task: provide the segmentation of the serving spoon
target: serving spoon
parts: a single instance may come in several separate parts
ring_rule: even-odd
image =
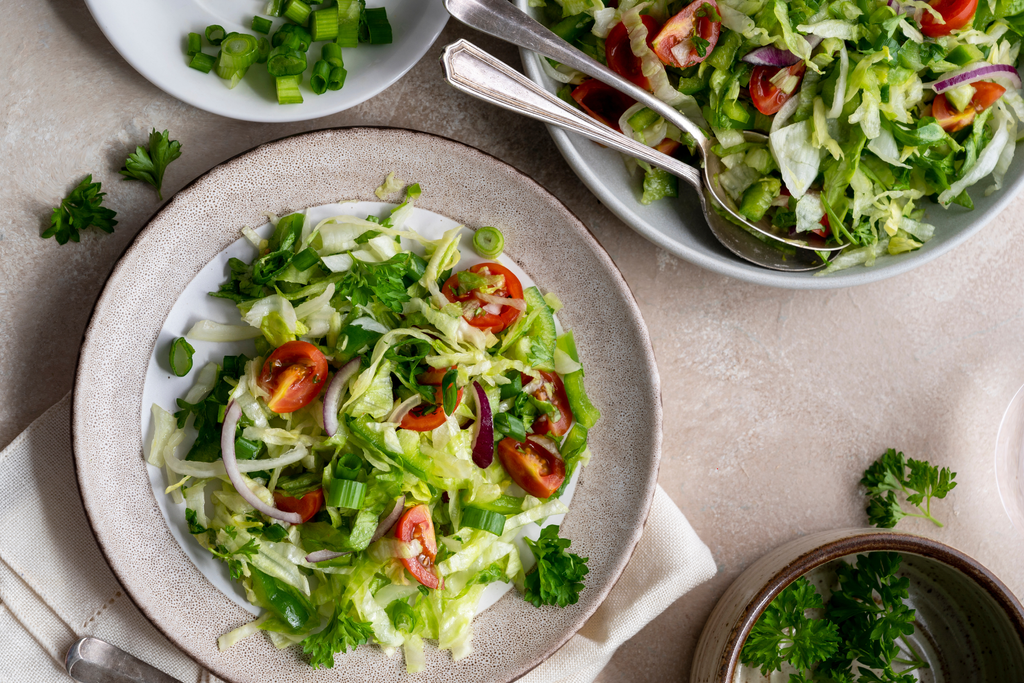
[[[711,193],[716,205],[725,210],[732,219],[770,239],[782,242],[798,249],[826,252],[842,250],[847,245],[831,245],[813,232],[799,238],[791,237],[775,228],[766,220],[754,222],[740,214],[733,201],[718,182],[718,176],[724,169],[720,158],[710,150],[716,141],[706,134],[703,129],[678,110],[622,77],[571,45],[506,0],[442,0],[451,15],[473,28],[521,47],[542,54],[608,85],[642,103],[679,128],[691,135],[696,142],[704,162],[703,174],[697,173],[697,183],[691,177],[684,177],[702,195],[705,188]],[[743,131],[745,141],[763,144],[768,142],[767,136],[751,131]]]
[[[702,181],[700,171],[618,132],[572,107],[494,57],[462,38],[443,50],[441,59],[446,81],[459,91],[517,113],[554,125],[651,164],[683,179],[697,189],[703,213],[713,233],[726,248],[741,258],[766,268],[787,271],[807,271],[822,267],[825,263],[818,254],[810,249],[771,244],[771,240],[752,234],[735,223],[732,216],[725,215],[726,209],[717,206],[708,184]]]

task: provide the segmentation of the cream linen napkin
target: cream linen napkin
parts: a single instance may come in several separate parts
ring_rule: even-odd
[[[70,394],[41,416],[0,454],[0,682],[66,683],[69,679],[63,669],[64,654],[75,639],[89,634],[107,640],[184,682],[206,683],[218,680],[178,650],[149,623],[126,596],[102,556],[86,520],[77,487],[70,441]],[[658,487],[645,531],[627,568],[609,596],[583,629],[552,657],[521,680],[531,683],[583,683],[592,681],[611,658],[616,649],[682,595],[713,576],[716,570],[710,552],[666,493]]]

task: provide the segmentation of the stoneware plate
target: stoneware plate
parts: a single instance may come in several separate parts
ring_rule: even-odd
[[[589,556],[590,573],[578,604],[565,609],[535,609],[512,591],[474,621],[474,654],[454,664],[449,655],[428,646],[424,681],[511,681],[538,665],[575,633],[602,602],[626,565],[641,534],[657,481],[662,419],[659,381],[649,338],[635,301],[613,263],[578,219],[545,190],[513,168],[477,150],[440,137],[396,129],[354,128],[314,132],[264,145],[220,165],[184,189],[153,218],[117,264],[97,304],[83,344],[74,392],[73,439],[79,482],[87,515],[107,560],[137,606],[174,644],[225,681],[279,681],[396,680],[405,677],[402,656],[387,659],[377,647],[367,646],[338,659],[334,670],[311,670],[296,647],[278,651],[264,636],[250,638],[223,653],[217,651],[217,636],[250,620],[252,615],[214,585],[195,566],[171,532],[156,499],[142,455],[143,388],[151,357],[169,312],[192,279],[237,238],[241,225],[262,225],[264,210],[279,214],[345,199],[375,202],[373,191],[389,171],[424,188],[417,206],[470,226],[495,225],[505,231],[507,255],[545,290],[556,291],[566,306],[559,314],[562,325],[574,330],[587,370],[588,390],[604,417],[591,432],[594,460],[581,476],[562,529],[580,555]]]
[[[188,67],[189,60],[185,53],[189,31],[204,35],[207,25],[220,25],[228,32],[246,33],[262,38],[250,26],[256,15],[274,19],[274,30],[285,23],[284,19],[265,15],[267,0],[235,0],[228,2],[213,0],[150,0],[146,2],[127,2],[123,0],[86,0],[86,4],[103,33],[126,61],[148,80],[165,92],[193,106],[228,118],[259,122],[286,122],[310,120],[348,109],[382,92],[412,68],[433,44],[449,17],[440,0],[368,0],[369,7],[385,7],[393,30],[393,44],[372,46],[367,44],[343,51],[347,77],[343,89],[316,95],[308,86],[314,63],[320,58],[321,42],[310,46],[301,92],[305,102],[300,104],[282,105],[277,104],[275,82],[263,65],[255,64],[233,90],[212,71],[207,74]],[[203,52],[215,57],[217,49],[203,37]]]
[[[915,611],[915,632],[911,639],[913,646],[930,665],[919,673],[922,683],[957,683],[963,681],[994,683],[1019,679],[1024,667],[1024,608],[1003,583],[974,559],[953,548],[927,538],[878,529],[847,529],[819,532],[789,542],[756,561],[731,584],[710,614],[695,650],[690,679],[691,683],[767,683],[758,670],[740,666],[740,652],[749,632],[770,603],[787,585],[804,575],[821,589],[830,585],[837,561],[852,561],[855,554],[878,551],[896,551],[903,556],[898,576],[909,578],[908,603]]]
[[[930,261],[967,240],[1001,212],[1015,196],[1024,181],[1024,161],[1016,158],[1006,175],[1003,189],[985,198],[983,190],[992,182],[984,180],[971,191],[976,207],[972,212],[955,206],[948,210],[929,202],[925,203],[927,214],[925,220],[936,227],[935,236],[917,251],[895,256],[881,256],[872,267],[854,267],[825,276],[814,276],[813,272],[784,272],[765,269],[738,258],[722,246],[711,233],[704,219],[696,192],[684,182],[680,182],[680,197],[675,200],[662,200],[647,206],[640,204],[640,179],[630,176],[619,153],[553,126],[547,126],[552,138],[571,168],[610,211],[645,238],[674,255],[701,267],[751,283],[794,289],[828,289],[871,283],[903,273]],[[534,81],[554,93],[559,85],[545,74],[535,53],[523,50],[521,54],[525,73]],[[528,0],[513,0],[520,9],[527,11]]]

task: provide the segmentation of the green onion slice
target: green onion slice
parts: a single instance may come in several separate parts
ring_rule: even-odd
[[[267,62],[270,53],[272,49],[270,41],[264,37],[258,38],[258,52],[257,63],[263,64]]]
[[[282,45],[271,50],[267,63],[267,68],[270,74],[275,77],[296,76],[300,77],[305,70],[307,65],[305,53],[288,45]],[[298,83],[296,81],[296,93]]]
[[[496,414],[493,421],[494,428],[503,434],[520,442],[524,442],[526,437],[525,425],[522,419],[512,413],[506,412]]]
[[[216,68],[217,75],[225,79],[231,79],[236,76],[241,77],[251,65],[255,63],[259,57],[258,40],[253,36],[248,34],[230,33],[221,43],[221,50]]]
[[[303,102],[303,98],[299,89],[299,85],[301,81],[301,75],[290,75],[286,76],[281,76],[276,78],[276,91],[279,104],[298,104]]]
[[[363,461],[359,456],[352,453],[346,453],[340,457],[335,466],[335,477],[338,479],[353,479],[357,477],[362,468]]]
[[[322,47],[321,58],[325,61],[332,67],[344,67],[341,48],[335,43],[327,43]]]
[[[337,6],[314,11],[311,16],[310,27],[310,31],[314,41],[334,40],[338,34],[339,18]]]
[[[330,78],[328,82],[328,89],[333,91],[340,90],[344,85],[347,75],[347,71],[344,67],[338,66],[331,69]]]
[[[330,484],[326,502],[328,506],[352,509],[357,509],[361,508],[366,494],[367,488],[366,484],[361,482],[344,479],[333,479]]]
[[[206,27],[205,31],[205,35],[208,42],[215,46],[219,46],[226,35],[227,35],[225,29],[219,25],[211,25]]]
[[[315,250],[311,248],[307,248],[298,254],[292,259],[291,264],[300,272],[309,268],[318,263],[320,258]]]
[[[506,520],[505,516],[499,513],[472,506],[468,506],[463,509],[461,524],[462,522],[462,526],[485,531],[500,536],[503,532]]]
[[[268,0],[264,13],[268,15],[278,17],[282,15],[284,3],[284,0]]]
[[[301,0],[289,0],[284,10],[284,16],[299,25],[306,26],[311,11],[311,7]]]
[[[179,337],[172,342],[169,354],[169,362],[172,372],[179,377],[184,377],[193,368],[193,355],[195,350],[184,337]]]
[[[364,17],[367,36],[369,44],[391,44],[393,39],[392,32],[392,28],[387,18],[386,8],[378,8],[366,9],[364,12]]]
[[[473,246],[475,251],[482,257],[490,259],[496,259],[501,255],[504,245],[504,240],[502,232],[495,227],[486,226],[476,230],[473,237]]]
[[[217,60],[215,56],[200,52],[195,54],[189,64],[189,67],[200,71],[204,73],[209,73],[213,68]]]
[[[310,80],[310,88],[318,95],[322,95],[327,91],[330,78],[331,68],[329,64],[323,60],[318,60],[314,65]]]
[[[197,33],[191,32],[188,34],[187,55],[191,57],[200,52],[202,47],[202,36]]]
[[[272,27],[272,20],[256,15],[252,18],[251,29],[259,33],[265,34],[269,34]]]

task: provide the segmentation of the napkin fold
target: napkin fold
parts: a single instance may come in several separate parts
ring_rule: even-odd
[[[68,683],[63,666],[65,652],[77,638],[88,635],[106,640],[186,683],[213,683],[220,681],[177,649],[136,609],[106,564],[87,522],[77,486],[70,439],[70,393],[35,421],[0,454],[0,683],[31,681],[38,683]],[[552,657],[520,680],[529,683],[588,683],[596,677],[618,648],[683,594],[712,577],[716,570],[711,554],[667,494],[659,487],[642,537],[628,566],[604,603],[579,632]]]

